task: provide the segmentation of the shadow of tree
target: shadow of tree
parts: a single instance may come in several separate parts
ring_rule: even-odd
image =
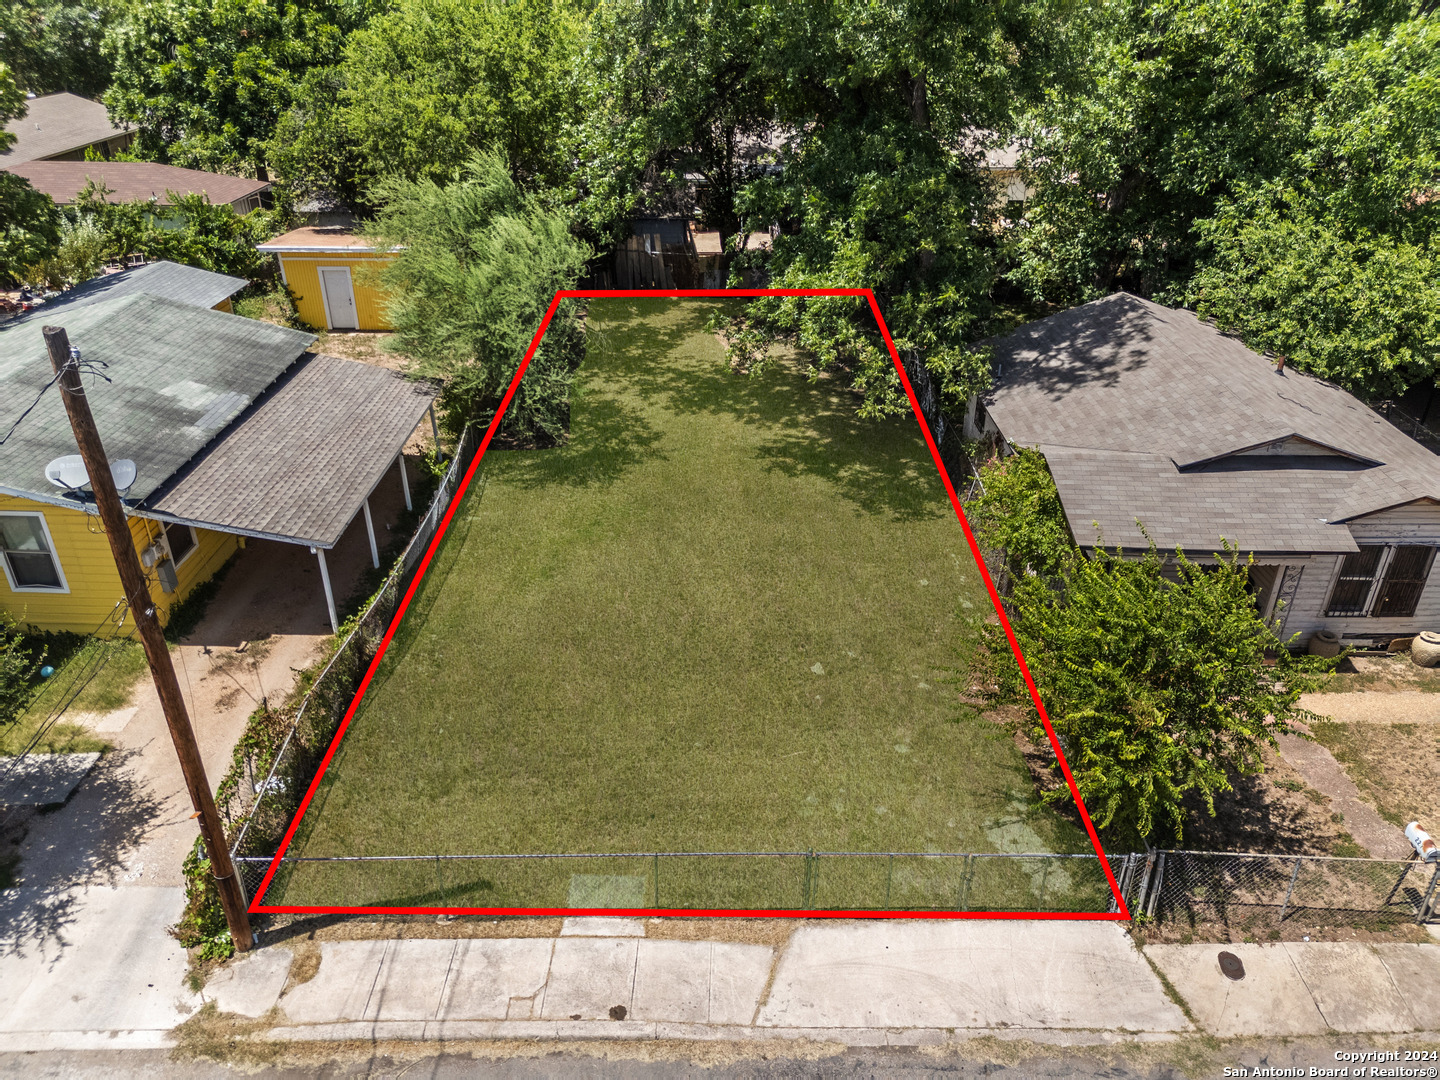
[[[618,400],[577,387],[571,441],[561,448],[533,451],[506,451],[505,482],[529,489],[559,485],[575,487],[611,483],[628,470],[648,459],[663,458],[663,453],[654,447],[664,436],[645,419],[642,413]]]
[[[138,748],[107,753],[64,805],[48,810],[13,809],[9,821],[0,821],[4,832],[0,857],[10,851],[20,853],[17,887],[0,890],[0,956],[25,956],[28,950],[66,944],[65,931],[73,923],[83,886],[123,884],[126,858],[154,828],[187,820],[189,814],[173,811],[174,821],[163,820],[164,806],[128,766],[142,754]]]
[[[769,432],[756,451],[766,467],[792,477],[813,476],[827,481],[842,496],[868,514],[887,514],[897,520],[912,520],[943,512],[943,486],[912,416],[868,420],[858,415],[858,398],[841,388],[830,375],[813,381],[795,370],[777,367],[758,377],[735,372],[725,362],[673,357],[672,352],[699,333],[718,304],[693,303],[661,320],[654,318],[656,302],[642,301],[629,305],[618,319],[608,307],[604,312],[612,348],[620,352],[605,359],[606,376],[617,394],[632,393],[645,402],[679,414],[725,415]],[[577,426],[577,442],[590,438],[588,428]]]

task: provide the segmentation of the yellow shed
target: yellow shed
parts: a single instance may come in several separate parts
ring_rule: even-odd
[[[341,227],[301,227],[257,247],[259,251],[277,254],[282,280],[293,295],[299,315],[308,325],[331,330],[383,331],[391,328],[386,317],[386,298],[378,283],[378,269],[393,256],[387,251],[377,250],[371,241]]]

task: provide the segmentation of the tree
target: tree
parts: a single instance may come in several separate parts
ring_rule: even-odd
[[[1403,14],[1389,2],[1337,5],[1271,0],[1236,5],[1210,0],[1109,0],[1071,9],[1063,20],[1069,58],[1021,125],[1028,145],[1026,160],[1037,193],[1025,208],[1025,226],[1016,233],[1014,278],[1034,296],[1050,303],[1079,303],[1121,288],[1170,299],[1181,297],[1195,258],[1193,223],[1212,215],[1217,205],[1243,183],[1279,175],[1304,143],[1316,102],[1323,94],[1320,77],[1331,50],[1375,25],[1392,23]]]
[[[8,65],[21,89],[39,95],[62,91],[97,99],[109,85],[110,67],[101,50],[102,39],[117,9],[111,0],[87,3],[45,2],[38,0],[14,0],[0,9],[0,61]]]
[[[1259,616],[1247,589],[1249,566],[1232,548],[1216,555],[1214,565],[1196,565],[1179,552],[1165,558],[1153,547],[1136,559],[1098,549],[1088,557],[1072,546],[1067,553],[1046,545],[1041,558],[1054,573],[1016,574],[1008,604],[1013,630],[1066,755],[1079,791],[1097,826],[1129,842],[1165,833],[1182,840],[1187,798],[1198,798],[1213,817],[1215,795],[1231,789],[1231,776],[1263,772],[1263,751],[1301,720],[1315,719],[1297,701],[1335,661],[1291,656]],[[988,493],[993,486],[1017,517],[986,533],[991,544],[1003,536],[1057,536],[1065,524],[1051,477],[1035,467],[1037,454],[1016,471],[1008,462],[982,470]],[[997,626],[989,628],[991,671],[1001,699],[1029,703],[1020,673]],[[1063,786],[1044,796],[1053,803],[1071,797]],[[1040,737],[1038,715],[1030,705],[1032,723]]]
[[[160,0],[128,6],[107,32],[103,50],[114,69],[113,84],[104,99],[113,116],[139,125],[136,152],[146,159],[268,178],[267,146],[280,116],[294,103],[297,88],[308,68],[335,63],[348,33],[366,22],[378,0]]]
[[[371,195],[381,209],[366,233],[397,252],[381,273],[392,300],[388,311],[396,349],[412,358],[411,373],[442,382],[441,408],[451,431],[497,408],[556,290],[573,287],[591,252],[570,235],[564,215],[544,208],[537,196],[525,193],[513,178],[511,165],[496,151],[476,155],[444,186],[431,179],[393,177],[381,182]],[[504,430],[517,437],[557,441],[567,434],[570,384],[585,350],[575,301],[561,303],[503,421]]]
[[[111,203],[108,190],[91,182],[79,193],[74,204],[64,209],[59,249],[49,258],[35,260],[26,273],[35,283],[59,287],[89,280],[105,261],[123,262],[130,255],[142,255],[151,260],[167,260],[248,279],[267,277],[271,272],[271,261],[255,248],[274,234],[274,214],[260,209],[241,216],[229,204],[212,204],[204,193],[167,193],[165,207],[146,201]]]
[[[352,35],[346,45],[339,92],[341,121],[371,176],[397,175],[408,179],[445,180],[477,152],[495,147],[505,157],[516,179],[532,190],[565,183],[570,167],[564,134],[579,112],[573,74],[584,24],[576,8],[564,0],[400,0],[397,6]]]
[[[0,282],[9,285],[20,280],[26,266],[49,257],[59,245],[59,215],[49,196],[36,191],[28,182],[13,173],[0,170]],[[25,113],[25,98],[15,83],[6,65],[0,63],[0,125]],[[0,150],[8,149],[15,141],[15,135],[0,129]]]
[[[1334,51],[1317,79],[1324,93],[1301,145],[1278,177],[1246,184],[1221,202],[1213,216],[1194,225],[1201,247],[1201,263],[1187,290],[1188,302],[1254,347],[1285,355],[1300,367],[1368,395],[1397,395],[1410,386],[1434,381],[1440,369],[1440,203],[1434,186],[1440,171],[1440,29],[1431,17],[1364,34]]]
[[[971,346],[991,328],[992,292],[998,273],[996,190],[979,168],[983,132],[1009,129],[1014,107],[1028,98],[1049,46],[1049,19],[1041,5],[925,2],[905,5],[794,5],[738,1],[725,9],[745,34],[720,57],[735,56],[747,86],[715,101],[698,91],[689,98],[740,131],[747,109],[784,137],[778,174],[741,179],[733,198],[741,232],[778,230],[771,253],[737,258],[734,281],[747,272],[767,275],[772,286],[791,288],[848,286],[874,288],[905,364],[927,371],[952,409],[989,379],[984,357]],[[867,304],[839,298],[813,301],[759,300],[749,306],[742,323],[731,327],[736,360],[763,368],[771,343],[790,338],[812,359],[812,374],[838,368],[862,395],[865,415],[901,413],[909,406]],[[678,29],[664,39],[685,41]]]

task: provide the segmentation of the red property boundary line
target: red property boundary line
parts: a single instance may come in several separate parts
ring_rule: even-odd
[[[959,918],[1115,921],[1128,921],[1131,916],[1087,810],[978,545],[874,295],[871,289],[695,289],[687,290],[559,290],[555,294],[445,514],[274,857],[249,908],[250,913],[331,914],[656,915],[828,918]],[[634,299],[767,297],[852,297],[865,299],[871,309],[993,605],[1118,907],[1116,912],[940,912],[788,909],[560,908],[484,908],[262,905],[263,899],[301,822],[438,548],[562,299],[630,298]]]

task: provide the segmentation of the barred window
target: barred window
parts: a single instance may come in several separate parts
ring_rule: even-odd
[[[1386,549],[1385,545],[1361,545],[1357,552],[1345,555],[1325,613],[1330,617],[1351,616],[1365,616],[1369,609],[1369,598]]]
[[[1435,548],[1423,545],[1395,546],[1381,589],[1377,592],[1372,610],[1372,616],[1414,616],[1432,564]]]
[[[1361,545],[1358,552],[1344,556],[1325,613],[1330,617],[1412,617],[1415,613],[1433,563],[1435,548],[1428,545]]]

